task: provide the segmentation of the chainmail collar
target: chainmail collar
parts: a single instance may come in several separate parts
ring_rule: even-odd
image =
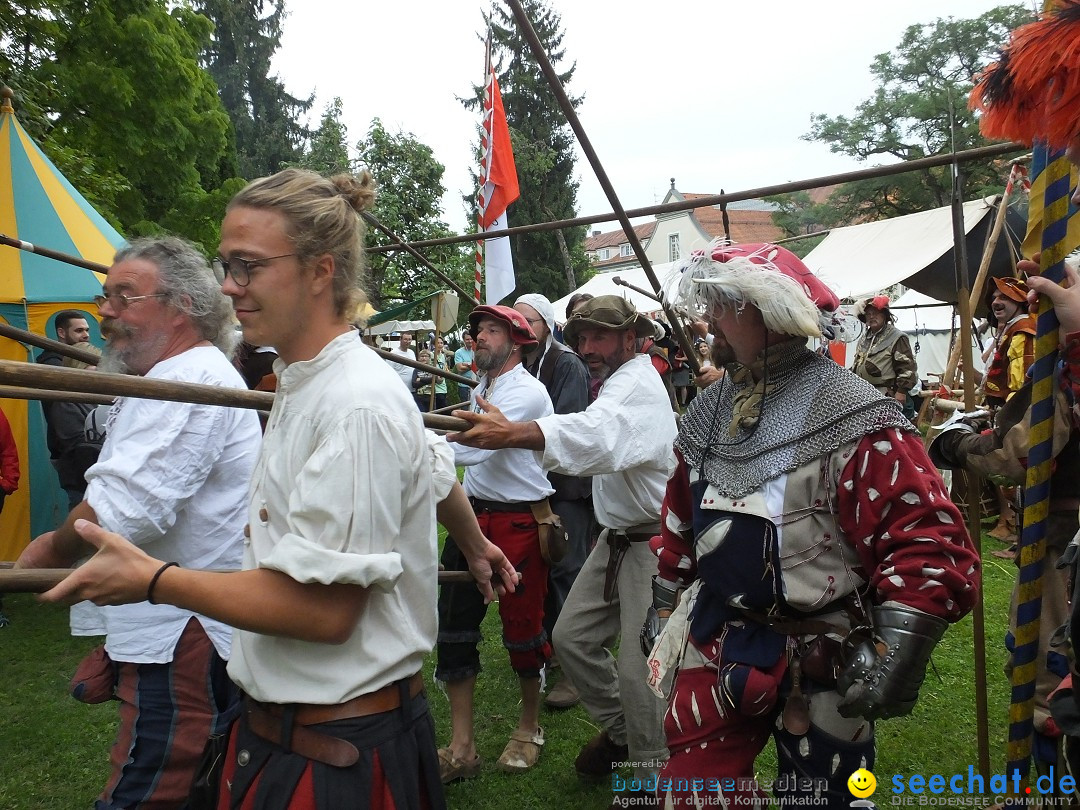
[[[689,467],[702,469],[703,476],[725,496],[740,497],[759,488],[762,484],[865,435],[890,427],[913,432],[914,428],[904,416],[897,402],[878,393],[873,387],[831,360],[809,350],[802,339],[768,347],[761,358],[749,367],[733,364],[725,378],[701,392],[681,419],[676,445]],[[756,409],[747,404],[759,398]],[[757,411],[750,420],[748,407]]]

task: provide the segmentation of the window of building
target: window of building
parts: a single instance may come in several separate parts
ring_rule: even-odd
[[[626,257],[630,256],[632,252],[631,247],[629,243],[624,243],[620,245],[620,257]]]
[[[609,256],[608,249],[599,249],[597,252],[597,259],[601,261],[606,260]]]
[[[673,234],[670,234],[668,238],[669,246],[669,261],[677,261],[680,257],[680,235],[677,233]]]

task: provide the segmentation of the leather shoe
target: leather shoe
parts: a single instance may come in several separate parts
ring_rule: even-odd
[[[575,705],[581,700],[578,692],[571,682],[564,677],[545,697],[544,701],[546,706],[553,709],[569,709]]]
[[[617,763],[625,762],[628,757],[628,748],[626,744],[620,745],[613,742],[606,731],[602,731],[583,746],[575,762],[575,769],[580,777],[585,780],[598,781],[606,780],[616,768]]]
[[[536,765],[545,741],[543,729],[538,729],[534,735],[515,728],[497,763],[497,767],[504,772],[515,773],[526,771]]]
[[[439,748],[437,752],[440,768],[440,776],[442,784],[449,784],[458,780],[474,778],[480,774],[481,766],[481,759],[478,754],[472,761],[461,760],[453,756],[449,748]]]

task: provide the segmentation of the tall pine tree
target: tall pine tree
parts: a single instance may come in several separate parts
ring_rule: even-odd
[[[248,179],[272,174],[287,165],[299,162],[303,155],[303,145],[312,132],[297,121],[312,107],[314,95],[302,100],[287,92],[280,78],[270,75],[271,58],[280,45],[285,0],[199,0],[196,9],[211,20],[215,27],[211,42],[204,54],[205,65],[218,85],[222,102],[233,124],[238,174]]]
[[[499,5],[491,21],[492,53],[512,141],[521,197],[507,209],[510,225],[520,225],[575,217],[578,185],[575,175],[574,135],[511,12]],[[555,300],[573,289],[589,265],[582,248],[585,227],[511,236],[517,286],[515,295],[537,291]],[[524,0],[523,6],[552,64],[556,67],[562,85],[567,89],[576,70],[574,63],[566,67],[560,16],[550,8],[547,0]],[[473,97],[465,101],[466,107],[480,112],[484,87],[475,85]],[[570,96],[575,109],[584,98]],[[477,201],[468,199],[475,217]]]

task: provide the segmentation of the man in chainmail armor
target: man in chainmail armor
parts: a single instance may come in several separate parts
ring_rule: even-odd
[[[649,685],[669,695],[665,726],[670,757],[657,786],[666,807],[763,805],[769,798],[754,778],[754,760],[772,734],[776,740],[779,774],[772,787],[782,806],[816,797],[817,806],[848,807],[847,779],[859,767],[874,768],[874,720],[908,713],[914,707],[931,653],[947,626],[969,612],[978,594],[979,563],[958,513],[899,403],[806,346],[832,319],[840,301],[793,253],[771,244],[714,245],[683,263],[680,293],[684,304],[708,317],[727,376],[698,395],[682,420],[676,445],[677,467],[665,495],[661,535],[651,542],[660,564],[641,644],[650,652]]]

